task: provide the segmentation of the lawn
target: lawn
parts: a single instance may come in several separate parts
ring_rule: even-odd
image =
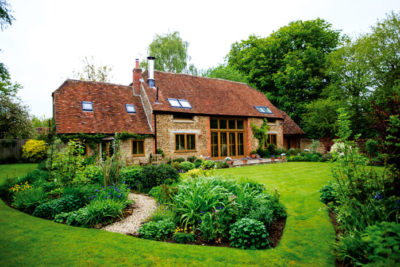
[[[226,248],[174,244],[145,240],[99,230],[72,227],[33,217],[10,208],[0,200],[0,266],[39,265],[124,265],[221,266],[231,265],[260,266],[334,266],[333,244],[335,239],[334,231],[329,219],[326,208],[319,200],[318,190],[329,180],[329,165],[325,163],[282,163],[220,170],[216,173],[238,177],[247,177],[265,184],[269,190],[278,189],[281,196],[281,200],[287,208],[288,216],[286,227],[280,244],[274,249],[254,251]],[[19,175],[36,166],[30,165],[0,165],[0,182],[4,177],[16,174]]]

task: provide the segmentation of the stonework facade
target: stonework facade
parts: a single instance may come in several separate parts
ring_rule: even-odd
[[[181,157],[186,158],[192,156],[198,157],[201,155],[206,156],[210,156],[210,137],[209,116],[193,116],[192,119],[186,119],[174,118],[174,115],[170,114],[157,114],[156,117],[157,133],[156,131],[157,148],[162,149],[167,158],[177,158]],[[176,134],[195,134],[195,151],[185,152],[176,151]]]
[[[132,143],[133,139],[129,139],[121,141],[120,145],[122,157],[128,165],[136,164],[135,165],[145,164],[149,163],[150,159],[150,155],[153,154],[153,138],[148,138],[144,139],[144,152],[145,152],[143,156],[137,156],[133,155],[132,150]]]
[[[277,119],[272,122],[268,122],[268,126],[271,127],[267,134],[271,134],[276,135],[277,148],[282,148],[283,146],[283,120],[279,120]],[[259,147],[259,143],[258,139],[254,138],[253,133],[251,129],[251,124],[253,123],[256,127],[261,127],[264,121],[264,119],[260,118],[249,118],[249,129],[248,133],[249,139],[249,144],[248,153],[249,155],[251,151],[257,150]]]

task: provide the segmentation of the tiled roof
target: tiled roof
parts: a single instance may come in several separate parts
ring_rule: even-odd
[[[288,114],[283,111],[281,111],[282,115],[284,119],[283,127],[283,131],[284,135],[300,135],[304,134],[304,131],[292,120]]]
[[[143,109],[140,96],[133,96],[133,87],[97,82],[92,82],[72,80],[67,80],[53,93],[54,103],[54,116],[56,124],[56,133],[104,133],[131,132],[141,134],[151,134],[152,132],[150,128]],[[82,101],[89,101],[93,103],[93,112],[82,111]],[[125,104],[134,104],[137,113],[131,114],[126,112]]]
[[[148,87],[144,82],[144,84],[155,112],[183,112],[187,113],[228,116],[265,117],[276,118],[282,118],[280,111],[269,101],[265,95],[243,83],[229,81],[220,79],[199,77],[183,74],[179,74],[155,71],[155,83],[159,90],[159,104],[154,104],[155,100],[156,90]],[[192,107],[191,109],[174,108],[169,105],[168,98],[184,99],[189,101]],[[272,112],[272,114],[264,114],[257,111],[253,106],[267,106]]]

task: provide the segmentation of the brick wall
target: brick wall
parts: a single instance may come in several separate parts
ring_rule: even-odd
[[[199,157],[201,155],[206,156],[210,156],[210,150],[209,146],[210,142],[209,117],[207,116],[194,116],[192,120],[174,120],[173,115],[167,114],[156,114],[157,130],[157,148],[162,149],[165,154],[167,158],[177,158],[181,157],[186,158],[190,156],[195,156]],[[191,133],[195,134],[196,138],[196,151],[192,152],[175,152],[175,133]]]

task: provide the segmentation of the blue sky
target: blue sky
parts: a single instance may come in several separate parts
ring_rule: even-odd
[[[72,77],[72,72],[81,69],[83,56],[94,57],[96,64],[104,64],[112,66],[112,82],[126,85],[131,82],[135,58],[144,58],[147,54],[146,48],[156,34],[166,33],[170,31],[179,31],[183,39],[189,42],[189,53],[195,66],[201,69],[206,69],[223,62],[225,56],[229,51],[232,43],[245,39],[251,34],[266,36],[292,21],[322,18],[326,20],[343,33],[353,37],[370,31],[370,27],[391,11],[400,12],[400,0],[334,0],[228,1],[207,0],[199,1],[110,1],[68,0],[46,1],[42,0],[32,1],[15,0],[10,2],[16,19],[12,25],[0,33],[0,61],[6,64],[14,80],[24,87],[19,94],[24,103],[28,105],[33,115],[51,117],[52,113],[51,93],[59,87],[65,79]]]

